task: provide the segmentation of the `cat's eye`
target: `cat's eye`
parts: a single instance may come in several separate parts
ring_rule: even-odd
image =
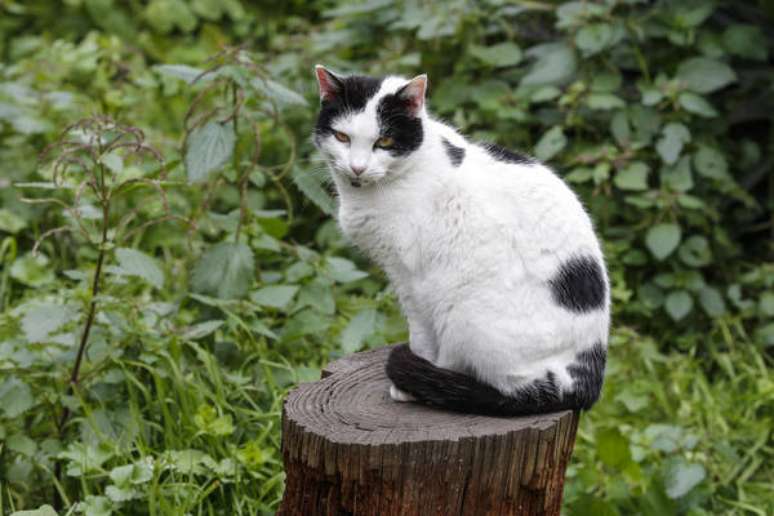
[[[339,131],[335,131],[334,133],[334,137],[339,141],[345,143],[349,143],[350,139],[348,135],[344,133]]]
[[[379,148],[386,149],[392,147],[395,143],[393,138],[388,136],[383,136],[376,140],[374,146]]]

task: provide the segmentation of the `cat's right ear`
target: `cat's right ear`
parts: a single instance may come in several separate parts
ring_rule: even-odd
[[[321,101],[328,101],[332,100],[342,91],[343,85],[342,81],[332,72],[319,64],[315,66],[315,70],[319,86],[320,97]]]

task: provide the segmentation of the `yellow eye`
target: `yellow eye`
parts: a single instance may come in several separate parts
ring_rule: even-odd
[[[334,137],[339,141],[344,143],[348,143],[351,139],[344,133],[339,131],[335,131],[334,133]]]
[[[392,147],[395,143],[393,137],[383,136],[378,139],[375,143],[375,147],[377,147],[385,149]]]

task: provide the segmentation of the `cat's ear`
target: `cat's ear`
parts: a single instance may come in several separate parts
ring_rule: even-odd
[[[319,64],[315,66],[315,70],[319,86],[320,97],[321,101],[326,100],[332,100],[343,90],[343,81],[332,72]]]
[[[427,74],[422,74],[412,79],[397,92],[398,97],[406,101],[412,115],[416,116],[420,113],[424,105],[428,81]]]

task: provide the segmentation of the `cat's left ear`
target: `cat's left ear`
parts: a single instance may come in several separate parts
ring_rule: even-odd
[[[315,66],[315,71],[318,81],[321,101],[327,100],[329,101],[334,99],[337,95],[341,93],[343,86],[341,79],[332,72],[323,66],[319,64]]]
[[[426,73],[412,79],[397,92],[397,96],[407,102],[411,114],[415,116],[419,114],[424,106],[428,80]]]

